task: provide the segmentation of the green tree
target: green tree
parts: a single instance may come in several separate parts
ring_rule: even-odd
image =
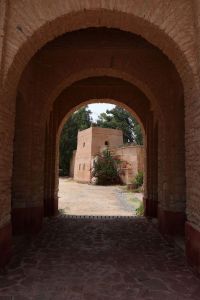
[[[143,143],[143,139],[141,127],[137,121],[129,112],[122,108],[116,105],[113,109],[105,111],[107,112],[105,113],[101,113],[97,121],[97,125],[100,127],[117,129],[121,129],[123,132],[123,139],[124,143],[128,143],[128,142],[137,144],[142,145]]]
[[[91,112],[86,105],[71,115],[65,124],[61,133],[60,141],[60,145],[59,149],[60,153],[59,167],[61,170],[61,175],[69,175],[70,162],[73,152],[77,147],[77,135],[79,130],[83,130],[89,128],[91,125],[92,121],[91,116]]]
[[[97,184],[101,185],[118,184],[121,182],[119,174],[120,168],[119,169],[120,162],[118,158],[112,157],[109,150],[105,150],[100,154],[98,155],[94,161],[93,165],[92,176],[97,178]]]

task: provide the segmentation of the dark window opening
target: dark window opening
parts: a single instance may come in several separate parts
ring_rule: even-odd
[[[105,145],[108,146],[109,146],[109,142],[107,141],[105,141]]]

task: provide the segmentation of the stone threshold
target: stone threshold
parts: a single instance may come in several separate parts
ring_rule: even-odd
[[[138,218],[143,218],[145,217],[131,216],[106,216],[96,215],[98,216],[94,215],[74,215],[60,214],[59,216],[64,218],[73,219],[95,219],[102,220],[100,219],[105,220],[118,219],[122,220],[121,219],[127,220],[128,219],[132,220]]]

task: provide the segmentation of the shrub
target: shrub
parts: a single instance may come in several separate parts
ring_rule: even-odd
[[[100,185],[118,184],[121,182],[119,174],[119,168],[120,160],[111,156],[110,151],[107,149],[102,152],[102,154],[98,155],[96,159],[94,160],[92,174],[93,177],[97,178],[97,184]]]
[[[144,205],[142,201],[140,204],[140,205],[136,210],[136,216],[144,216]]]
[[[137,189],[143,185],[143,172],[141,171],[139,171],[136,175],[133,181],[134,187],[136,189]]]

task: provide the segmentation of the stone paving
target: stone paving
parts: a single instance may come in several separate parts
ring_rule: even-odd
[[[144,299],[173,300],[200,299],[200,282],[187,265],[184,256],[180,250],[162,238],[155,227],[144,218],[130,217],[118,219],[93,219],[85,218],[71,219],[64,214],[54,218],[45,220],[42,232],[31,241],[19,241],[15,244],[21,246],[15,249],[16,253],[7,268],[0,276],[0,299],[12,299],[16,300],[31,299],[37,300],[54,299],[77,300],[140,300]]]
[[[68,178],[60,178],[59,183],[59,209],[61,209],[63,213],[70,215],[83,215],[90,216],[88,215],[101,216],[135,216],[135,208],[138,207],[138,203],[134,203],[133,201],[129,201],[130,193],[125,193],[122,186],[96,186],[89,184],[84,184],[78,183]],[[138,201],[142,199],[143,195],[131,193],[131,198],[139,198]]]

